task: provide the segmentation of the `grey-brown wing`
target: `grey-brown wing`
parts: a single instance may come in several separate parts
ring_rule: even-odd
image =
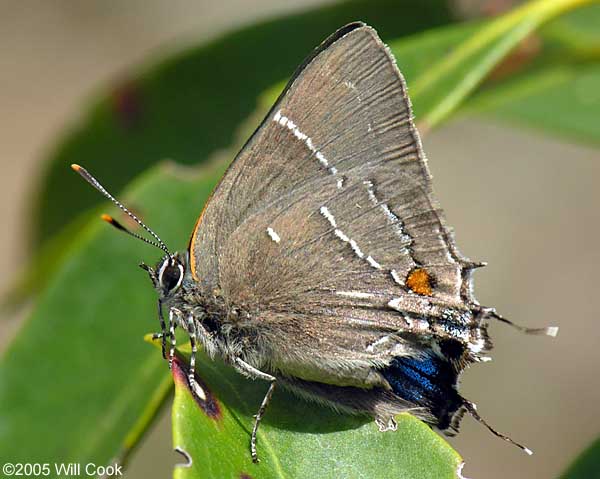
[[[472,266],[458,252],[431,191],[431,181],[417,131],[414,126],[405,83],[390,53],[371,27],[353,23],[335,34],[322,45],[295,76],[264,121],[240,153],[217,188],[203,215],[191,245],[195,277],[212,285],[216,284],[225,241],[244,220],[273,202],[284,202],[297,190],[312,184],[314,191],[325,177],[336,187],[335,193],[341,193],[349,181],[372,181],[370,186],[364,185],[365,192],[372,193],[371,200],[380,202],[379,210],[387,217],[388,225],[373,233],[383,240],[392,230],[397,233],[389,248],[394,248],[399,263],[396,270],[400,282],[406,283],[410,268],[425,265],[430,276],[415,274],[409,283],[415,290],[455,302],[472,301],[468,274]]]
[[[271,339],[293,326],[300,330],[308,342],[329,341],[332,357],[354,351],[358,360],[373,361],[377,354],[370,354],[387,341],[390,354],[416,345],[398,338],[397,332],[426,329],[425,317],[447,318],[439,325],[465,323],[464,339],[474,325],[469,318],[469,305],[475,302],[470,289],[470,272],[473,266],[458,253],[431,191],[431,179],[413,121],[405,83],[391,55],[371,28],[355,24],[341,30],[324,44],[296,76],[262,124],[232,164],[205,211],[191,246],[194,274],[210,288],[219,286],[230,303],[259,312],[264,326],[271,329]]]
[[[433,232],[423,231],[415,242],[399,223],[400,205],[413,204],[423,191],[411,178],[396,170],[391,163],[383,163],[374,168],[367,165],[350,170],[344,187],[340,188],[328,178],[306,185],[247,218],[224,244],[219,281],[223,296],[232,306],[249,312],[255,327],[267,347],[272,366],[294,376],[328,383],[333,379],[344,385],[366,385],[372,366],[384,365],[396,356],[419,354],[423,346],[429,348],[431,338],[474,341],[481,332],[467,305],[456,299],[455,289],[443,290],[444,281],[432,285],[435,295],[417,294],[408,288],[404,279],[416,266],[413,250],[424,237],[433,236]],[[435,255],[425,256],[426,264],[417,266],[443,276],[449,266]],[[416,335],[428,342],[424,345],[414,339]],[[376,178],[385,178],[376,190]]]

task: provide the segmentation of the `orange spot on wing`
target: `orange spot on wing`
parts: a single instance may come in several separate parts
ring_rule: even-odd
[[[414,268],[408,275],[406,279],[406,284],[413,292],[421,295],[430,296],[432,295],[432,279],[429,273],[423,268]]]

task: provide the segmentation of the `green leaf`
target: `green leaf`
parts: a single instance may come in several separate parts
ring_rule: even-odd
[[[469,101],[465,111],[469,113],[482,113],[508,122],[530,126],[555,135],[560,135],[566,138],[598,144],[600,140],[600,126],[596,120],[600,105],[600,29],[591,27],[600,25],[600,5],[594,4],[577,10],[550,23],[541,33],[540,39],[544,42],[538,54],[524,70],[484,90]]]
[[[502,16],[488,22],[456,47],[439,61],[432,64],[409,84],[412,98],[415,106],[415,115],[423,129],[427,129],[438,124],[454,111],[482,82],[496,65],[520,42],[544,23],[565,12],[591,2],[591,0],[558,0],[550,2],[546,0],[536,0],[525,4]]]
[[[23,270],[18,273],[9,288],[0,299],[0,313],[10,313],[16,310],[35,292],[39,291],[53,276],[58,265],[62,264],[70,250],[70,246],[89,222],[89,211],[80,214],[58,233],[44,243],[28,262]]]
[[[73,218],[73,204],[80,209],[99,204],[101,198],[83,184],[74,184],[65,166],[74,163],[84,163],[117,192],[135,176],[157,162],[167,158],[182,164],[196,164],[209,158],[213,152],[231,145],[237,126],[255,109],[257,96],[272,84],[288,77],[307,54],[326,37],[344,24],[360,19],[376,26],[383,38],[397,37],[448,22],[450,18],[446,0],[423,0],[419,2],[399,2],[395,0],[352,0],[279,19],[267,21],[227,34],[205,45],[185,51],[153,66],[114,87],[97,101],[84,116],[82,121],[59,144],[48,165],[35,202],[32,218],[33,245],[37,248],[42,242],[55,234]]]
[[[246,380],[220,361],[211,361],[202,354],[199,368],[205,400],[191,396],[187,379],[188,357],[177,361],[174,368],[175,396],[173,407],[173,439],[175,447],[191,459],[191,467],[176,466],[174,477],[178,479],[219,478],[238,478],[242,477],[263,478],[287,478],[314,477],[317,470],[319,478],[362,477],[372,478],[387,477],[414,479],[455,479],[462,461],[460,457],[445,441],[422,422],[408,414],[398,415],[398,431],[381,433],[374,422],[368,419],[340,415],[320,405],[304,401],[284,391],[276,390],[259,429],[257,445],[260,463],[255,465],[250,457],[249,440],[255,414],[267,389],[266,382]]]
[[[581,58],[587,57],[590,53],[597,61],[600,47],[600,30],[598,27],[600,20],[600,4],[595,3],[576,10],[560,17],[544,28],[542,34],[547,41],[551,40],[562,47],[571,51],[571,55],[577,55]]]
[[[562,476],[561,474],[561,479],[588,479],[600,477],[600,438],[594,441],[574,462]]]
[[[470,113],[484,113],[511,123],[518,123],[540,129],[546,132],[559,134],[572,139],[600,144],[600,124],[598,120],[598,111],[600,111],[600,63],[584,66],[565,65],[550,66],[520,77],[514,81],[508,82],[488,93],[480,95],[469,104],[466,111]]]

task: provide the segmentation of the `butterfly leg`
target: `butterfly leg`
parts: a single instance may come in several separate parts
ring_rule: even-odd
[[[198,394],[195,378],[195,368],[197,349],[198,336],[193,315],[188,315],[186,322],[186,328],[189,335],[191,347],[191,354],[189,366],[188,376],[188,380],[190,388],[194,393]],[[201,396],[203,394],[199,394]]]
[[[257,463],[259,460],[258,458],[256,445],[257,435],[258,428],[274,390],[276,381],[274,377],[270,383],[269,387],[265,395],[257,413],[254,417],[255,421],[253,427],[251,438],[251,454],[253,462]]]
[[[172,308],[169,312],[169,325],[170,347],[168,360],[169,364],[169,368],[171,369],[175,352],[176,344],[175,330],[176,326],[175,315],[179,312]]]
[[[253,379],[262,379],[270,382],[269,387],[262,401],[257,413],[254,417],[255,418],[251,438],[251,454],[253,462],[257,463],[259,461],[257,453],[257,449],[256,445],[258,428],[263,416],[272,396],[275,387],[276,377],[257,369],[239,358],[236,358],[235,363],[236,369],[243,374]]]
[[[162,355],[163,359],[166,359],[166,335],[167,335],[165,322],[162,307],[162,303],[159,299],[158,304],[158,313],[161,329],[161,333],[153,333],[152,340],[161,339],[161,343]]]

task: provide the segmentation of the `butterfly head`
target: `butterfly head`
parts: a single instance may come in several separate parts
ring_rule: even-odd
[[[163,300],[168,300],[175,296],[181,289],[186,269],[185,262],[177,252],[176,254],[164,256],[157,264],[154,268],[149,266],[144,263],[139,264],[141,268],[147,271],[154,286]]]

